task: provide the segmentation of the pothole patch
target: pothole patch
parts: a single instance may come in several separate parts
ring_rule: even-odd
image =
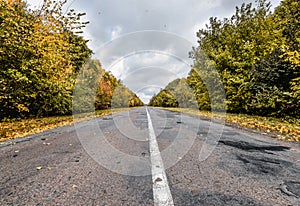
[[[223,144],[227,146],[233,147],[239,149],[247,151],[257,151],[265,153],[269,153],[266,151],[285,151],[290,150],[290,147],[273,145],[260,145],[253,143],[242,141],[221,140],[220,140],[219,143],[219,144]]]

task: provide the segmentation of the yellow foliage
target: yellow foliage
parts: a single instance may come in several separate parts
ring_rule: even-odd
[[[266,133],[281,140],[288,141],[300,141],[300,119],[292,118],[286,120],[284,119],[268,117],[255,116],[243,114],[217,113],[215,112],[214,114],[208,111],[200,111],[191,109],[181,108],[161,108],[173,111],[186,113],[194,115],[197,115],[201,117],[209,118],[222,119],[226,116],[226,123],[234,125],[239,127],[246,128],[254,129],[262,133]]]
[[[0,142],[11,139],[23,137],[29,135],[34,134],[50,129],[65,125],[68,125],[74,123],[73,116],[69,115],[70,116],[57,116],[44,118],[26,119],[20,121],[10,122],[0,122]],[[95,117],[96,112],[96,116],[102,116],[123,111],[130,109],[128,108],[117,108],[119,109],[114,109],[100,110],[93,113],[88,113],[77,116],[76,121],[83,121]]]

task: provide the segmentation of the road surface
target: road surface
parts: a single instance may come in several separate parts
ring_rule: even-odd
[[[196,117],[149,107],[142,107],[136,109],[83,122],[73,125],[58,128],[1,145],[0,152],[0,205],[271,205],[300,205],[300,144],[283,142],[255,133],[247,132],[227,126],[217,125],[212,127],[210,122],[202,120]],[[201,162],[198,156],[206,145],[210,145],[212,149],[210,156]],[[218,144],[214,147],[209,138],[216,132],[223,133]]]

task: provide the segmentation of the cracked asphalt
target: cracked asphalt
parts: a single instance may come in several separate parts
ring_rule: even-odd
[[[145,107],[135,109],[91,120],[72,125],[58,128],[17,140],[4,142],[0,149],[0,205],[153,205],[152,185],[147,116]],[[199,154],[205,143],[211,144],[209,140],[208,132],[213,130],[209,122],[196,117],[154,108],[148,108],[152,121],[158,144],[164,164],[169,186],[175,205],[296,205],[300,205],[300,145],[296,143],[278,141],[269,137],[230,127],[224,126],[221,138],[209,157],[203,161],[199,161]],[[93,130],[91,125],[96,123],[102,134],[94,133],[99,138],[126,156],[135,157],[144,163],[136,166],[133,162],[127,163],[123,157],[118,157],[107,149],[103,155],[110,164],[101,164],[101,153],[94,153],[95,149],[104,149],[95,143],[92,152],[82,145],[85,138],[91,138]],[[137,175],[141,170],[145,171],[144,175]],[[80,138],[77,129],[81,128]],[[130,172],[136,175],[124,175]],[[223,128],[219,125],[217,129]]]

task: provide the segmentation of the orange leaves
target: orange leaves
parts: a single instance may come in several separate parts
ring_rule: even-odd
[[[111,105],[111,100],[115,89],[118,85],[118,82],[116,78],[108,72],[104,72],[104,73],[101,78],[99,84],[97,91],[96,98],[96,109],[98,109],[109,108]]]

